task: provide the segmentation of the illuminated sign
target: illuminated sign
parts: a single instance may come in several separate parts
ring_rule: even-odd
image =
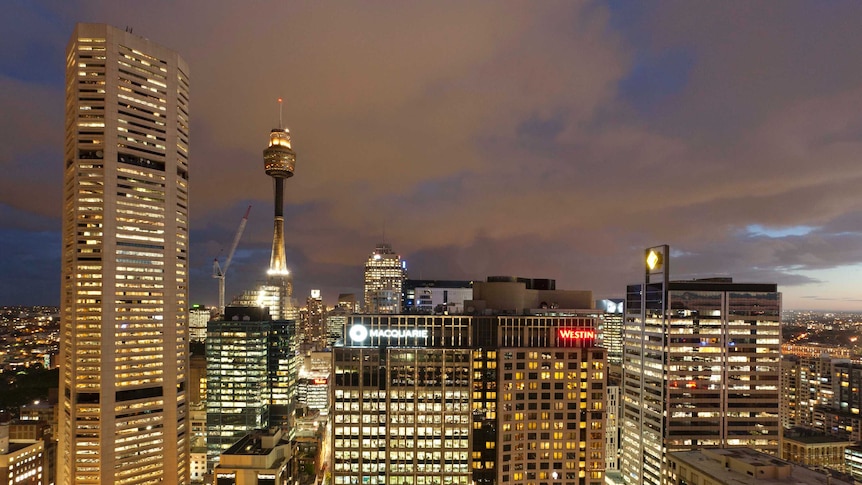
[[[313,384],[318,385],[325,385],[328,383],[328,379],[326,378],[317,378],[313,379]]]
[[[647,256],[646,261],[647,266],[650,270],[654,270],[657,268],[661,267],[662,261],[662,257],[661,253],[651,249]]]
[[[318,289],[312,289],[311,292],[311,298],[316,299],[320,299],[321,295],[321,291]]]
[[[428,338],[428,333],[427,329],[371,329],[368,334],[372,337],[400,338],[404,337],[417,338]]]
[[[359,324],[354,324],[349,329],[348,334],[351,340],[355,342],[362,342],[370,337],[385,338],[389,339],[396,338],[428,338],[428,330],[417,328],[373,329],[369,329],[363,325]]]
[[[561,340],[568,341],[574,341],[591,340],[596,338],[596,331],[592,329],[570,328],[560,328],[558,331],[558,335]]]

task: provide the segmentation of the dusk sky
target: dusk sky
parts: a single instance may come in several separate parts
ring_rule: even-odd
[[[191,301],[215,305],[219,290],[211,277],[213,257],[223,261],[247,205],[252,205],[250,220],[226,279],[228,300],[263,277],[269,261],[272,232],[272,180],[264,174],[262,156],[270,129],[278,126],[277,98],[284,98],[284,125],[290,129],[297,160],[295,176],[286,182],[285,228],[288,266],[294,274],[295,299],[303,304],[310,288],[319,288],[330,305],[341,292],[361,294],[363,263],[383,237],[407,260],[411,279],[481,279],[495,274],[556,279],[558,289],[592,289],[596,298],[624,296],[625,285],[641,281],[643,248],[669,243],[674,279],[729,275],[739,282],[777,282],[787,309],[862,310],[862,1],[777,1],[443,2],[37,1],[4,1],[0,30],[0,304],[59,304],[65,48],[76,22],[100,22],[126,29],[179,52],[189,65],[191,81]]]

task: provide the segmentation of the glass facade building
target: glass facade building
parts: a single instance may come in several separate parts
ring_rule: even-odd
[[[189,360],[188,309],[189,86],[188,67],[176,52],[128,32],[102,24],[77,24],[66,50],[66,77],[62,260],[58,484],[100,484],[188,483],[189,477],[189,435],[187,389]]]
[[[780,429],[779,416],[779,388],[781,296],[775,284],[734,283],[728,278],[686,281],[668,281],[666,272],[659,282],[648,278],[645,285],[630,285],[627,290],[623,372],[622,453],[621,470],[626,483],[660,484],[666,479],[666,453],[708,447],[742,446],[777,455]]]
[[[294,322],[270,320],[266,308],[238,307],[226,307],[224,320],[209,321],[206,343],[207,363],[207,456],[210,470],[220,454],[252,430],[274,426],[289,427],[294,406],[296,378]]]

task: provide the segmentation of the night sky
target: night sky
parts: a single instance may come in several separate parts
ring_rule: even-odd
[[[4,1],[0,31],[0,304],[59,304],[65,47],[75,22],[105,22],[179,51],[191,70],[191,302],[216,304],[218,284],[211,277],[213,257],[223,261],[247,205],[254,207],[227,279],[228,299],[261,278],[268,267],[272,234],[272,182],[263,171],[262,152],[278,119],[277,97],[284,97],[284,124],[290,129],[297,158],[295,177],[286,182],[285,224],[288,266],[294,272],[295,298],[302,303],[311,288],[320,288],[328,304],[341,292],[361,293],[363,262],[384,237],[407,261],[411,279],[482,279],[493,274],[556,279],[558,289],[592,289],[596,297],[623,297],[626,284],[641,280],[643,248],[665,243],[672,247],[671,272],[676,279],[728,275],[741,282],[778,282],[787,309],[862,310],[862,81],[862,1],[817,1],[403,2],[55,1]]]

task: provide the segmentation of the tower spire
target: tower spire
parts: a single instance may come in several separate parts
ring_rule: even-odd
[[[279,129],[283,129],[282,112],[282,106],[283,100],[282,98],[278,98],[279,116],[279,126],[278,124]]]

